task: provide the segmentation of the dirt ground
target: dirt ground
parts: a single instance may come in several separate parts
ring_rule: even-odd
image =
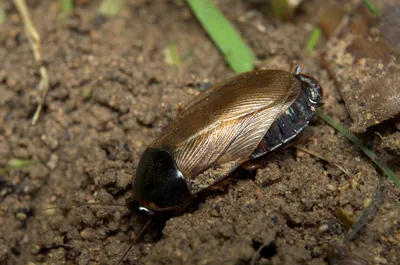
[[[79,4],[68,20],[60,20],[57,1],[29,1],[32,18],[42,38],[43,59],[48,68],[51,88],[41,118],[36,126],[29,125],[37,104],[40,75],[27,41],[21,19],[9,0],[5,4],[8,15],[0,33],[0,167],[5,168],[10,160],[17,158],[31,161],[29,166],[9,169],[0,173],[0,264],[114,264],[147,221],[130,213],[127,208],[118,206],[74,207],[44,211],[45,207],[86,202],[122,203],[130,193],[131,183],[141,153],[177,113],[181,106],[197,95],[206,84],[213,83],[233,75],[223,58],[191,13],[183,1],[129,1],[119,17],[110,19],[96,15],[97,3]],[[312,151],[341,166],[344,170],[293,147],[277,151],[264,168],[236,180],[225,190],[211,195],[194,211],[170,219],[162,230],[153,229],[130,251],[123,264],[327,264],[400,264],[400,190],[387,180],[360,151],[343,136],[316,117],[300,138],[299,146]],[[217,4],[257,54],[259,67],[288,69],[292,60],[297,60],[305,72],[319,80],[324,90],[324,111],[345,124],[350,125],[348,114],[331,78],[323,67],[319,56],[326,40],[321,40],[316,51],[307,56],[305,46],[317,19],[315,11],[322,1],[305,1],[292,22],[281,23],[271,18],[264,1],[219,0]],[[400,175],[399,153],[383,148],[380,137],[372,132],[364,134],[366,141],[388,162],[392,169]],[[359,220],[365,210],[370,208],[368,222],[348,244],[343,243],[349,234],[348,222]],[[181,56],[186,58],[180,67],[166,64],[163,50],[174,42]],[[373,129],[382,135],[398,139],[400,124],[390,121]]]

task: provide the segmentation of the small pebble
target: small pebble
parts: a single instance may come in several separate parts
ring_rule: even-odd
[[[367,198],[363,201],[363,205],[365,209],[366,208],[370,206],[372,202],[372,199],[371,198]]]
[[[30,249],[30,253],[33,255],[36,255],[40,252],[41,248],[41,246],[39,245],[35,245]]]
[[[26,220],[27,216],[26,214],[22,212],[18,212],[16,215],[16,218],[21,221],[22,221]]]
[[[54,154],[53,153],[50,157],[49,161],[45,164],[52,170],[53,170],[57,167],[58,161],[58,156]]]
[[[329,225],[328,224],[325,224],[321,225],[318,229],[318,231],[322,233],[328,231],[329,229]]]
[[[299,149],[296,149],[296,153],[295,154],[297,159],[304,157],[306,154],[305,152]]]
[[[330,184],[329,184],[326,186],[327,190],[332,191],[334,191],[336,189],[334,185]]]
[[[382,257],[377,256],[374,258],[374,262],[377,264],[388,264],[387,260],[386,259]]]
[[[211,217],[220,217],[221,216],[219,212],[220,211],[216,211],[218,210],[214,208],[210,210],[209,213]]]
[[[92,237],[92,233],[85,229],[86,230],[83,230],[80,232],[80,236],[84,239],[88,239]]]

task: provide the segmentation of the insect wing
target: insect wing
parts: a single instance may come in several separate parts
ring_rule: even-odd
[[[290,72],[275,70],[261,70],[248,73],[241,74],[216,85],[194,99],[183,110],[170,124],[159,139],[153,142],[152,146],[164,148],[172,153],[178,166],[185,176],[193,179],[199,173],[214,165],[232,161],[236,161],[238,165],[247,159],[260,142],[270,126],[292,103],[300,93],[300,83]]]

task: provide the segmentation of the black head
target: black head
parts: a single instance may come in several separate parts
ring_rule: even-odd
[[[152,217],[176,210],[185,206],[191,201],[192,195],[187,185],[184,177],[178,168],[170,152],[157,148],[147,148],[141,158],[136,172],[136,176],[133,183],[133,195],[127,201],[127,205],[130,210],[141,215]]]

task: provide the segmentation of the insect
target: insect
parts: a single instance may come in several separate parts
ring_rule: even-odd
[[[127,199],[126,204],[131,211],[150,217],[155,217],[169,213],[180,211],[193,202],[200,192],[211,189],[229,177],[229,175],[214,178],[202,173],[215,166],[227,166],[229,173],[245,162],[261,156],[275,149],[294,138],[306,127],[313,117],[315,110],[321,103],[323,92],[317,81],[309,76],[301,73],[298,66],[293,73],[282,70],[258,70],[241,74],[215,85],[194,98],[165,129],[159,137],[144,152],[139,162],[133,184],[132,195]]]

